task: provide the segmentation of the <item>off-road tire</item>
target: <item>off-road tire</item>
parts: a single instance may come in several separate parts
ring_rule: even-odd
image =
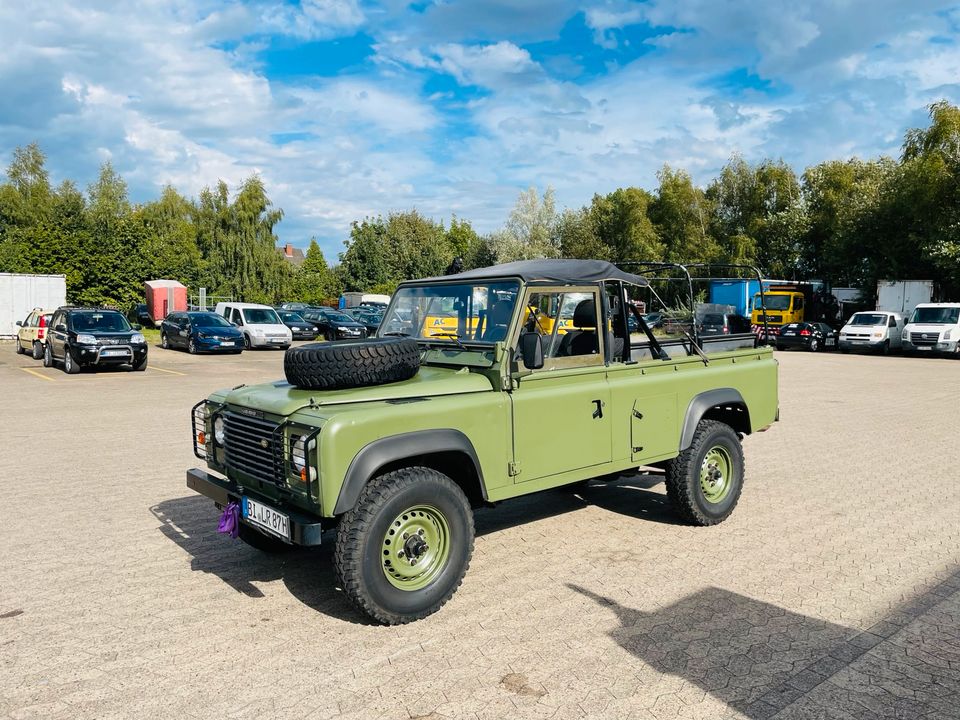
[[[48,341],[44,348],[43,367],[55,367],[55,362],[52,353],[52,348]]]
[[[35,360],[40,360],[43,356],[44,353],[43,344],[38,341],[34,341],[32,347],[32,358]]]
[[[143,359],[140,363],[132,365],[134,371],[145,371],[148,366],[148,357],[146,354]]]
[[[268,554],[282,554],[288,552],[293,549],[293,546],[282,541],[281,539],[269,536],[254,529],[242,522],[240,522],[238,530],[238,537],[245,543],[261,552]]]
[[[736,506],[742,491],[744,476],[744,460],[739,436],[730,426],[714,420],[701,420],[697,426],[691,446],[665,465],[667,494],[675,510],[686,521],[697,526],[708,526],[720,523],[730,515]],[[729,479],[731,483],[729,490],[720,502],[712,503],[707,500],[701,485],[701,468],[708,453],[714,447],[721,447],[729,456],[732,466]]]
[[[474,546],[474,521],[469,502],[460,487],[444,474],[429,468],[416,466],[404,468],[384,474],[369,481],[362,492],[355,507],[343,515],[338,526],[334,552],[334,564],[339,584],[352,604],[377,622],[388,625],[404,624],[426,617],[440,609],[458,589],[469,566]],[[407,510],[419,505],[429,505],[441,513],[448,527],[448,554],[436,577],[424,587],[412,590],[398,588],[388,580],[383,564],[381,549],[394,520]]]
[[[64,364],[63,369],[66,374],[76,374],[80,373],[81,369],[80,365],[73,359],[70,349],[65,346],[64,359]]]
[[[284,367],[286,379],[295,386],[307,389],[330,390],[379,385],[411,379],[418,372],[420,361],[420,350],[415,340],[403,338],[379,338],[370,340],[355,341],[351,340],[326,343],[315,343],[290,348],[285,352]]]

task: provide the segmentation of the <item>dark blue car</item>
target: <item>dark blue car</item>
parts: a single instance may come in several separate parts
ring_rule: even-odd
[[[241,353],[244,346],[244,339],[242,331],[223,317],[212,312],[176,312],[168,314],[161,326],[161,343],[163,348],[167,349],[179,347],[193,354],[208,351]]]

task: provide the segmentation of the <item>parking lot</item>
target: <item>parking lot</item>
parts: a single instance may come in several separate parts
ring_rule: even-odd
[[[390,628],[371,625],[348,605],[335,585],[330,544],[275,559],[216,532],[218,513],[209,501],[186,490],[183,472],[200,463],[191,452],[189,408],[215,388],[282,378],[282,352],[265,351],[233,356],[196,356],[152,347],[146,373],[115,370],[71,376],[15,353],[10,343],[0,344],[0,466],[4,480],[0,525],[0,716],[51,718],[677,718],[960,718],[960,497],[957,466],[960,362],[948,359],[779,352],[781,422],[745,441],[747,473],[743,497],[733,517],[714,529],[676,525],[657,476],[637,475],[591,485],[580,493],[551,492],[478,511],[476,553],[462,588],[441,612],[415,624]]]

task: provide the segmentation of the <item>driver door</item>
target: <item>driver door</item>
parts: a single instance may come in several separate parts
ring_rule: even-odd
[[[524,314],[518,332],[536,332],[541,335],[544,351],[544,367],[521,375],[511,395],[513,421],[515,482],[520,483],[559,476],[563,473],[609,462],[611,458],[612,425],[609,409],[610,394],[604,361],[605,339],[599,314],[600,296],[597,287],[562,287],[558,288],[528,288],[524,298]],[[513,337],[512,347],[519,347],[519,335]]]

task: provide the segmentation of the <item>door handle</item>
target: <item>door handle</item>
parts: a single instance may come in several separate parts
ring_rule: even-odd
[[[596,399],[591,402],[596,406],[592,414],[592,418],[595,419],[602,418],[603,416],[602,405],[603,407],[603,403],[600,399]]]

